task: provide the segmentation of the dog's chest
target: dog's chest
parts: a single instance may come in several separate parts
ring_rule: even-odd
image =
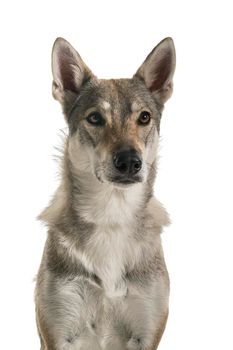
[[[141,251],[141,246],[135,238],[135,230],[138,229],[137,216],[136,214],[140,206],[143,193],[143,186],[140,184],[133,189],[131,188],[124,192],[105,187],[96,190],[95,196],[88,196],[87,193],[82,197],[79,198],[78,211],[79,215],[85,220],[94,224],[95,228],[88,239],[86,239],[85,244],[78,253],[78,258],[88,271],[96,274],[100,279],[106,292],[109,296],[114,295],[124,295],[126,292],[126,287],[124,281],[124,276],[126,265],[133,267],[140,257]]]
[[[128,227],[124,227],[115,224],[114,226],[103,226],[97,227],[95,231],[86,244],[85,250],[79,253],[79,258],[87,270],[95,274],[99,277],[108,296],[116,296],[125,295],[127,291],[124,281],[124,277],[125,269],[127,265],[133,266],[140,256],[140,246],[132,236]]]

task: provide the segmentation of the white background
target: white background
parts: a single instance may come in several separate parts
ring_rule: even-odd
[[[103,78],[131,77],[153,47],[166,36],[173,36],[177,52],[177,65],[173,98],[167,103],[162,122],[159,172],[155,187],[155,194],[165,205],[171,216],[172,224],[163,234],[164,249],[171,280],[170,318],[159,350],[233,350],[233,295],[232,272],[233,264],[232,185],[233,177],[232,162],[233,144],[232,140],[233,128],[232,86],[233,68],[232,11],[230,1],[119,1],[21,1],[2,1],[0,12],[1,38],[0,65],[1,127],[0,131],[1,175],[1,217],[0,286],[1,349],[37,350],[39,346],[34,317],[33,280],[38,268],[47,231],[35,218],[46,204],[57,186],[57,164],[53,161],[54,147],[60,145],[59,130],[66,127],[59,104],[51,97],[51,80],[50,57],[52,44],[57,36],[63,36],[73,44],[96,75]]]

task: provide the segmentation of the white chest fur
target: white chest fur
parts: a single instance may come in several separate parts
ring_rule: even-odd
[[[97,275],[101,280],[106,292],[110,296],[123,295],[127,292],[125,284],[122,277],[124,274],[126,264],[133,266],[140,257],[141,253],[141,246],[136,240],[132,233],[135,225],[135,215],[140,206],[143,196],[143,184],[138,184],[124,191],[108,186],[100,184],[100,186],[92,190],[92,195],[86,191],[81,196],[80,193],[77,203],[77,211],[84,220],[95,223],[96,230],[91,235],[82,251],[77,248],[69,249],[70,253],[84,265],[87,270]]]
[[[140,247],[130,235],[128,226],[123,227],[119,225],[115,225],[112,227],[98,227],[97,229],[90,239],[87,245],[84,253],[79,253],[78,256],[81,261],[86,268],[96,274],[102,281],[106,293],[110,296],[118,296],[126,294],[127,290],[122,278],[125,271],[126,264],[134,265],[140,254]]]

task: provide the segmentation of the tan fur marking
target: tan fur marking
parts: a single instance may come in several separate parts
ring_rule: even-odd
[[[111,130],[112,126],[112,116],[110,112],[111,111],[109,111],[105,113],[105,116],[107,120],[108,125]]]
[[[143,152],[144,148],[144,144],[140,139],[139,134],[140,130],[138,126],[133,118],[129,118],[126,123],[123,138],[129,140],[130,145],[137,150],[141,152]]]

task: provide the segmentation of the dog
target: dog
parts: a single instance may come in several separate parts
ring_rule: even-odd
[[[36,279],[35,298],[37,326],[42,350],[153,350],[157,349],[167,321],[169,305],[169,278],[164,259],[160,235],[164,226],[169,223],[168,215],[163,207],[153,194],[153,186],[156,174],[156,165],[161,115],[166,101],[172,95],[175,64],[175,50],[172,38],[166,38],[155,47],[131,79],[99,79],[93,74],[73,47],[64,38],[57,38],[52,51],[53,95],[61,104],[68,127],[68,134],[64,142],[64,148],[61,160],[61,182],[48,207],[39,215],[39,219],[48,226],[48,234],[40,267]]]

